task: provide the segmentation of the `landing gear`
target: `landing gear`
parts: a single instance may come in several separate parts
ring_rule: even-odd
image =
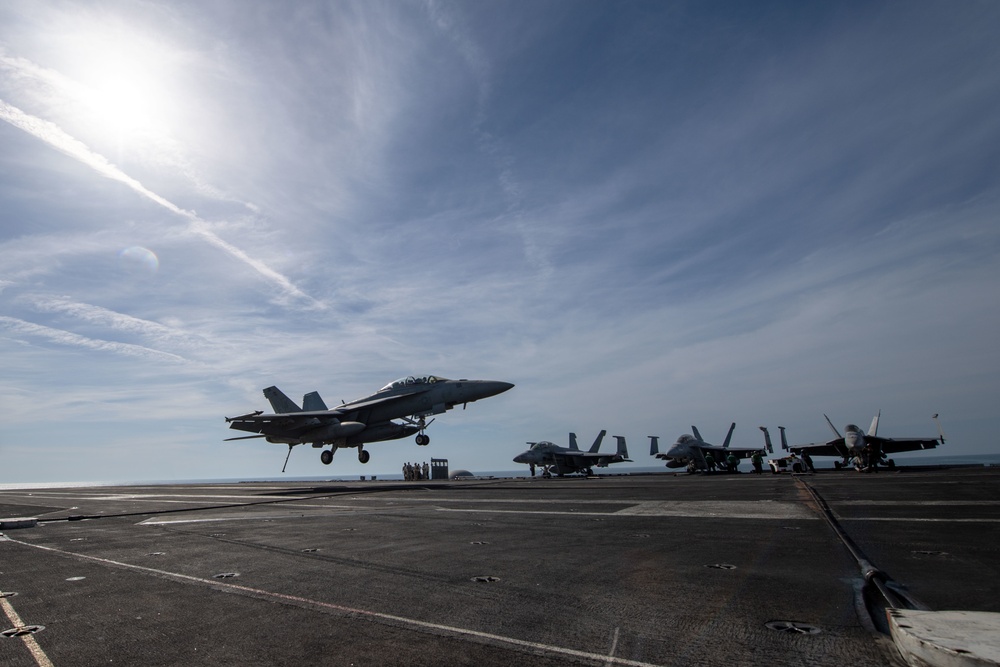
[[[421,446],[425,446],[429,444],[430,440],[429,436],[425,434],[421,433],[416,436],[415,441],[417,445]]]
[[[359,447],[358,456],[360,463],[365,464],[370,460],[370,453],[367,451]]]
[[[320,456],[322,464],[328,465],[332,462],[334,454],[333,450],[323,450]]]

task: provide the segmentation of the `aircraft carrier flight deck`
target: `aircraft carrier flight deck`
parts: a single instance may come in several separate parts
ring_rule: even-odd
[[[254,483],[0,490],[0,631],[0,663],[8,667],[83,665],[792,665],[905,665],[885,626],[885,605],[939,611],[1000,612],[1000,468],[902,469],[871,474],[826,470],[813,475],[614,475],[592,478],[396,482]]]

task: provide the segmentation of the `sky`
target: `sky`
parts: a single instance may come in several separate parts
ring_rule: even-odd
[[[866,426],[881,409],[880,436],[935,436],[937,412],[949,438],[940,455],[997,454],[1000,353],[1000,4],[987,0],[952,2],[501,1],[379,0],[280,3],[260,0],[134,1],[5,0],[0,15],[0,483],[278,477],[287,448],[259,440],[233,441],[223,418],[269,407],[260,390],[274,384],[295,399],[317,389],[330,405],[361,397],[404,375],[513,381],[512,391],[438,416],[427,448],[406,440],[370,444],[371,462],[361,465],[354,450],[340,449],[328,468],[309,446],[293,450],[285,476],[392,474],[408,461],[448,458],[452,469],[509,470],[526,441],[566,442],[570,430],[588,444],[600,429],[627,437],[634,466],[651,466],[647,435],[669,444],[693,425],[717,443],[735,421],[734,445],[760,445],[759,425],[783,426],[796,444],[832,438],[824,419]]]

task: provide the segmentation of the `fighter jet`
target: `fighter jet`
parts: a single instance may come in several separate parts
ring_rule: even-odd
[[[285,465],[295,445],[310,444],[315,448],[331,447],[322,451],[320,458],[324,464],[330,464],[337,448],[357,447],[359,462],[368,463],[371,454],[362,447],[367,443],[403,438],[416,433],[416,444],[428,445],[431,439],[423,432],[431,422],[424,421],[427,416],[443,413],[459,404],[463,405],[507,391],[515,385],[508,382],[464,379],[454,380],[432,375],[403,377],[388,384],[373,394],[329,409],[317,391],[305,394],[301,408],[274,386],[262,390],[275,412],[267,415],[260,410],[226,419],[231,428],[260,434],[228,439],[233,440],[264,438],[269,442],[289,445]]]
[[[740,459],[750,458],[755,452],[760,452],[762,448],[738,448],[730,447],[731,438],[736,423],[732,423],[722,446],[713,445],[704,441],[696,427],[692,425],[692,431],[694,435],[686,434],[681,435],[665,454],[658,451],[658,436],[650,436],[650,455],[660,459],[666,459],[668,468],[676,468],[687,467],[690,471],[699,470],[707,470],[705,454],[711,452],[714,459],[724,470],[726,466],[726,458],[731,454]]]
[[[605,467],[613,463],[629,461],[626,442],[624,436],[614,436],[617,441],[617,452],[613,454],[602,454],[598,451],[606,431],[602,429],[588,452],[582,452],[578,447],[575,433],[569,433],[569,447],[565,448],[548,441],[527,442],[532,447],[513,458],[514,462],[529,465],[533,477],[537,465],[543,468],[543,477],[549,478],[553,473],[561,477],[567,474],[581,472],[589,476],[593,474],[592,467]]]
[[[887,454],[936,448],[938,444],[945,444],[945,437],[936,413],[931,418],[937,423],[939,434],[938,438],[887,438],[877,436],[880,414],[880,410],[874,417],[866,435],[856,424],[849,424],[845,427],[843,437],[827,416],[823,414],[830,428],[837,437],[824,443],[809,443],[789,446],[786,442],[784,428],[780,426],[782,448],[800,455],[804,453],[813,456],[833,456],[840,457],[841,461],[834,462],[836,467],[849,464],[852,458],[858,457],[870,465],[884,464],[893,465],[888,461],[883,461]],[[866,448],[870,451],[871,461],[867,455]],[[765,428],[765,439],[770,440]]]

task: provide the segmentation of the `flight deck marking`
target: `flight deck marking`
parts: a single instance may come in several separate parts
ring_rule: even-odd
[[[908,522],[936,522],[959,523],[1000,523],[1000,518],[933,518],[911,517],[850,517],[838,516],[838,521],[885,521]]]
[[[612,644],[605,665],[608,666],[613,664],[614,656],[619,638],[619,634],[620,628],[616,626],[614,631]]]
[[[32,655],[39,667],[53,667],[53,663],[49,659],[31,633],[19,635]],[[0,605],[3,609],[5,614],[14,626],[16,628],[26,627],[24,623],[13,607],[8,598],[0,598]],[[12,542],[18,542],[15,540],[8,540]]]
[[[10,539],[9,541],[23,546],[42,550],[73,558],[91,561],[135,571],[153,574],[184,583],[202,584],[217,589],[221,588],[266,599],[330,610],[353,615],[381,620],[416,629],[433,630],[512,646],[585,659],[610,665],[615,664],[637,667],[660,667],[655,664],[562,647],[464,628],[457,627],[347,606],[215,580],[211,580],[149,567],[131,564],[95,556],[71,552],[47,546]],[[53,667],[39,647],[40,658],[36,656],[39,667]],[[8,616],[13,613],[19,626],[21,621],[11,607]],[[0,599],[6,611],[9,602],[5,599]],[[28,635],[22,638],[26,643],[33,638]]]
[[[806,507],[797,503],[765,500],[766,501],[617,501],[629,505],[619,510],[603,512],[587,512],[559,510],[515,510],[484,508],[452,508],[440,507],[435,509],[444,512],[466,512],[554,515],[590,516],[692,517],[699,518],[720,518],[774,520],[802,519],[816,520],[817,516]],[[594,504],[610,504],[599,501],[593,501]]]

